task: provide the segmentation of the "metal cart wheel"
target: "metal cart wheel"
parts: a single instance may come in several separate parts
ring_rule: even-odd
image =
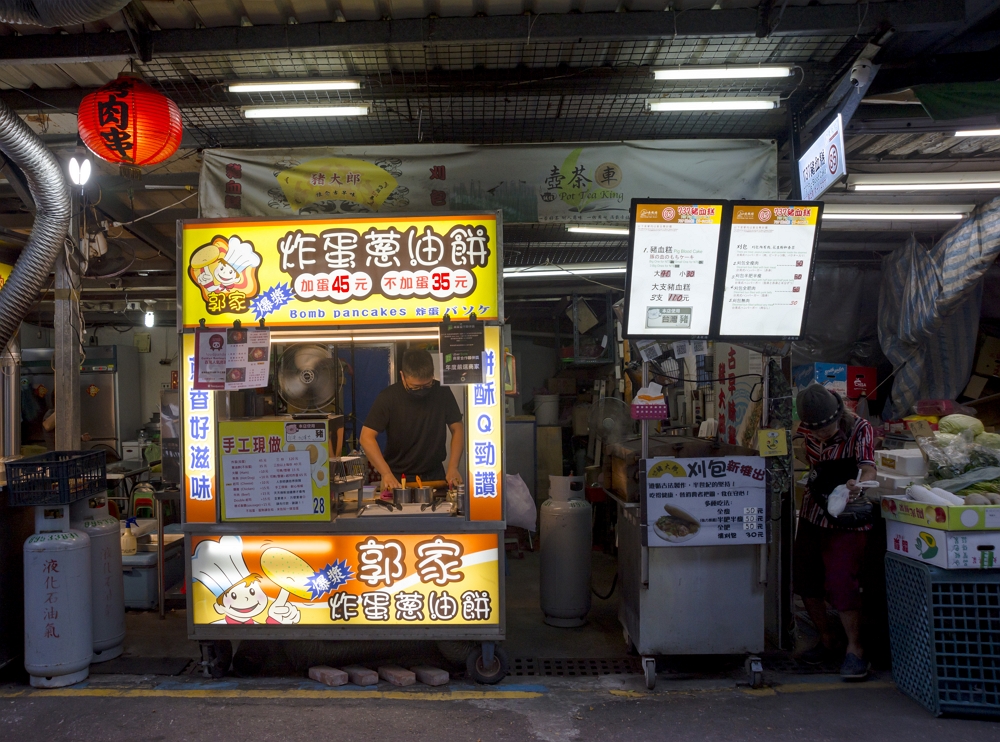
[[[761,657],[750,655],[745,662],[745,668],[750,686],[755,689],[761,688],[764,684],[762,662]]]
[[[655,688],[656,680],[656,661],[654,657],[644,657],[642,659],[642,663],[645,679],[646,687],[651,690]]]
[[[233,656],[232,643],[227,640],[217,640],[213,641],[202,641],[200,645],[202,657],[201,663],[203,675],[217,679],[224,677],[228,672],[232,662]]]
[[[490,642],[483,642],[481,647],[475,647],[468,655],[466,662],[466,668],[468,676],[478,683],[492,685],[500,682],[509,672],[509,659],[505,650],[497,644]]]

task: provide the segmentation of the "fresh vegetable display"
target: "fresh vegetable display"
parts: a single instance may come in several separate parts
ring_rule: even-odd
[[[937,435],[933,438],[920,438],[917,442],[928,461],[928,481],[953,479],[971,471],[986,467],[994,467],[1000,465],[1000,450],[977,444],[975,438],[976,434],[974,426],[968,426],[945,444]],[[950,417],[968,417],[961,415],[954,415]]]
[[[1000,434],[985,432],[975,436],[975,444],[992,449],[1000,449]]]
[[[958,414],[953,414],[940,419],[938,423],[938,429],[944,433],[953,433],[958,434],[968,429],[972,429],[974,437],[984,432],[984,427],[981,421],[968,415]]]

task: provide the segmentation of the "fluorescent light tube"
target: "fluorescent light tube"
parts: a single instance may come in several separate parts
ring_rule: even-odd
[[[284,80],[250,81],[237,81],[228,83],[228,91],[234,93],[296,92],[344,90],[356,90],[361,88],[361,79],[344,78],[342,79]]]
[[[243,108],[243,116],[248,119],[287,118],[362,116],[369,114],[370,104],[345,105],[288,106],[249,106]]]
[[[1000,189],[1000,171],[967,171],[961,172],[915,173],[856,173],[848,177],[848,190],[863,192],[949,191],[994,190]]]
[[[383,335],[354,336],[350,335],[315,335],[291,333],[287,334],[272,333],[271,340],[275,343],[301,342],[338,343],[354,341],[355,342],[369,342],[415,340],[438,340],[440,336],[436,333]]]
[[[853,221],[860,220],[884,221],[891,220],[910,221],[923,220],[927,221],[942,220],[956,220],[964,218],[968,214],[955,212],[923,213],[889,212],[824,212],[822,216],[823,221],[832,220],[849,220]]]
[[[967,190],[991,190],[1000,189],[1000,181],[979,182],[972,181],[968,182],[934,183],[911,183],[881,184],[877,183],[857,184],[851,187],[856,191],[882,192],[891,191],[944,191]]]
[[[993,129],[971,130],[964,130],[956,131],[954,136],[959,137],[968,137],[991,136],[1000,136],[1000,128]]]
[[[654,79],[659,80],[715,80],[738,79],[773,78],[789,77],[792,73],[792,68],[787,66],[722,65],[724,66],[689,66],[654,70]]]
[[[624,263],[613,263],[605,265],[585,264],[563,266],[547,265],[504,269],[504,278],[523,278],[562,277],[566,278],[578,275],[602,275],[623,274],[627,271]]]
[[[570,226],[566,228],[568,232],[592,234],[601,234],[628,235],[630,229],[623,227],[609,227],[587,226]]]
[[[687,112],[710,111],[751,111],[772,110],[778,107],[779,101],[778,97],[755,98],[716,97],[712,98],[655,98],[646,100],[651,112]]]

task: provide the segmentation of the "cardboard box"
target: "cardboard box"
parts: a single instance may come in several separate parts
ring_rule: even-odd
[[[815,381],[843,397],[847,397],[848,368],[846,364],[820,363],[798,365],[793,368],[793,378],[797,390],[802,390]]]
[[[877,370],[873,367],[847,366],[847,397],[851,399],[859,399],[863,394],[870,400],[876,399],[877,375]]]
[[[979,350],[976,358],[975,367],[975,372],[983,376],[1000,376],[1000,338],[987,336]]]
[[[1000,506],[988,505],[958,505],[946,506],[930,505],[909,500],[903,497],[887,496],[881,500],[881,511],[884,519],[950,531],[1000,530]]]
[[[550,394],[564,394],[571,395],[577,392],[575,378],[552,377],[547,380],[546,387]]]
[[[1000,547],[1000,533],[994,531],[972,532],[955,532],[933,529],[896,521],[887,521],[887,551],[945,569],[1000,569],[996,554]]]
[[[878,470],[876,474],[876,479],[879,483],[879,488],[883,493],[900,497],[905,496],[906,489],[912,484],[923,484],[925,480],[925,476],[904,475],[887,473],[882,470]]]
[[[876,465],[880,471],[890,474],[925,477],[927,473],[927,464],[921,449],[899,449],[895,450],[880,450],[875,452]]]

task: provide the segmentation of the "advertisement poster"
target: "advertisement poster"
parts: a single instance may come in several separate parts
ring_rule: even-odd
[[[182,223],[182,316],[184,327],[199,327],[201,318],[211,327],[232,326],[235,319],[249,328],[264,319],[269,327],[331,326],[357,324],[440,322],[446,313],[457,318],[475,313],[480,320],[498,319],[498,267],[502,261],[495,214],[468,214],[459,216],[331,218],[323,219],[190,221]]]
[[[846,151],[844,143],[842,114],[838,114],[828,127],[819,135],[815,141],[798,160],[801,198],[810,201],[819,199],[826,191],[846,174]]]
[[[499,562],[497,534],[439,534],[399,535],[193,536],[191,570],[193,620],[195,624],[387,626],[498,625],[500,621]]]
[[[649,547],[744,545],[767,542],[767,496],[765,463],[762,457],[720,456],[711,458],[655,458],[646,460],[645,522]]]
[[[330,520],[329,453],[329,436],[326,422],[305,422],[282,419],[256,419],[233,421],[220,421],[218,441],[222,479],[222,520]]]
[[[196,329],[196,349],[195,378],[193,388],[231,391],[267,387],[269,376],[270,330],[259,328],[234,328],[225,329]]]
[[[720,325],[718,335],[724,338],[762,337],[795,339],[801,335],[811,276],[819,217],[822,209],[820,202],[803,204],[734,205],[729,243]]]
[[[628,223],[630,200],[654,193],[683,193],[693,198],[768,199],[777,198],[777,159],[775,141],[762,139],[721,140],[701,139],[493,146],[444,144],[238,150],[205,150],[199,192],[200,214],[206,218],[253,216],[276,218],[332,214],[382,216],[502,211],[505,223]]]
[[[723,203],[639,203],[635,204],[635,215],[627,281],[627,323],[625,334],[630,337],[676,337],[707,336],[710,331],[723,210]]]
[[[482,384],[482,357],[485,347],[485,324],[478,322],[450,322],[442,326],[440,334],[440,350],[442,357],[442,384],[449,385]]]

